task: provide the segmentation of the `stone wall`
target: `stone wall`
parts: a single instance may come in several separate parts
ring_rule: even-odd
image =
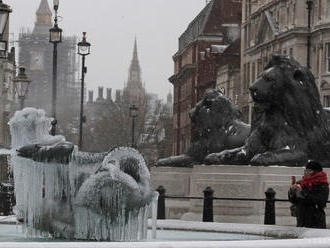
[[[281,167],[277,166],[269,167],[235,166],[216,165],[212,166],[197,165],[192,168],[187,168],[155,167],[151,169],[152,186],[155,190],[159,185],[163,185],[166,190],[166,195],[185,196],[203,196],[203,191],[207,186],[211,186],[214,191],[214,197],[247,198],[265,198],[265,191],[270,187],[276,191],[276,198],[281,199],[287,199],[287,194],[291,181],[291,176],[296,176],[298,181],[301,178],[304,168]],[[214,200],[214,218],[216,222],[243,223],[263,224],[264,220],[264,202],[229,201],[219,200]],[[201,221],[202,217],[203,200],[192,200],[166,199],[166,218]],[[283,225],[296,225],[296,219],[290,216],[289,208],[291,204],[288,202],[276,202],[276,224]],[[330,206],[326,211],[330,221]],[[330,174],[330,169],[326,169],[327,173]]]

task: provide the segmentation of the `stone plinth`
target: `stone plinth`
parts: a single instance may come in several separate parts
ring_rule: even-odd
[[[151,173],[152,185],[155,190],[160,184],[165,187],[167,195],[184,196],[203,196],[203,191],[208,185],[213,188],[215,197],[246,198],[265,198],[265,191],[270,187],[276,190],[276,199],[287,199],[287,194],[291,181],[291,176],[295,176],[299,181],[303,173],[304,167],[281,167],[277,166],[267,167],[241,166],[213,165],[198,165],[191,168],[176,168],[168,167],[152,168]],[[263,224],[264,220],[264,202],[242,201],[234,201],[214,200],[214,218],[216,222],[244,223]],[[166,218],[175,218],[179,219],[201,221],[202,219],[203,200],[178,200],[166,199]],[[283,225],[296,225],[296,219],[290,216],[289,208],[291,204],[288,202],[276,202],[276,224]],[[329,222],[330,224],[330,207],[326,209]],[[329,175],[330,169],[324,169]]]

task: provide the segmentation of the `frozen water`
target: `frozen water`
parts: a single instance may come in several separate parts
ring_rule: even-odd
[[[49,136],[50,118],[45,117],[45,111],[27,108],[16,113],[9,123],[12,136],[12,163],[14,172],[15,190],[19,215],[24,219],[24,229],[28,237],[50,236],[72,239],[83,239],[121,241],[141,240],[146,238],[148,209],[153,195],[150,186],[150,174],[143,158],[139,152],[132,148],[116,148],[108,154],[95,154],[80,152],[76,147],[67,163],[60,163],[54,160],[47,162],[39,162],[18,156],[15,151],[23,146],[37,144],[41,146],[52,147],[65,141],[64,136]]]
[[[51,128],[51,118],[46,117],[44,110],[40,109],[28,108],[16,112],[9,122],[10,127],[12,136],[12,149],[16,149],[23,146],[33,144],[49,145],[53,145],[57,143],[65,141],[65,139],[62,135],[50,136],[49,132]]]

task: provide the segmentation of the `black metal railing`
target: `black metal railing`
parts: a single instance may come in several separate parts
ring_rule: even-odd
[[[188,196],[176,196],[166,195],[166,189],[162,186],[158,186],[157,190],[159,194],[158,203],[157,219],[166,219],[165,211],[166,207],[165,203],[165,199],[189,199],[187,200],[196,199],[203,200],[203,222],[214,222],[213,207],[213,200],[236,201],[254,201],[265,202],[264,224],[273,225],[276,223],[275,216],[276,218],[275,207],[275,202],[289,202],[288,199],[275,199],[276,192],[272,188],[268,188],[265,194],[265,198],[234,198],[214,197],[214,191],[211,187],[207,187],[203,192],[204,197]]]

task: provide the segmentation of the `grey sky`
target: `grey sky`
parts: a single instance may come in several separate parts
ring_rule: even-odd
[[[88,89],[95,89],[100,86],[116,89],[122,89],[127,78],[129,66],[133,51],[134,37],[137,36],[138,53],[142,70],[142,77],[148,91],[155,93],[164,98],[172,88],[167,79],[173,74],[173,67],[172,55],[178,50],[178,37],[185,30],[189,23],[200,11],[205,5],[205,0],[84,0],[61,0],[58,13],[64,19],[58,24],[64,31],[64,35],[77,35],[80,40],[82,31],[87,31],[87,39],[92,45],[92,53],[86,59],[88,70],[86,77]],[[11,28],[10,32],[15,34],[16,40],[21,27],[27,27],[32,29],[35,19],[35,12],[41,0],[18,0],[14,1],[3,0],[13,8],[11,16]],[[51,7],[54,0],[48,0]]]

